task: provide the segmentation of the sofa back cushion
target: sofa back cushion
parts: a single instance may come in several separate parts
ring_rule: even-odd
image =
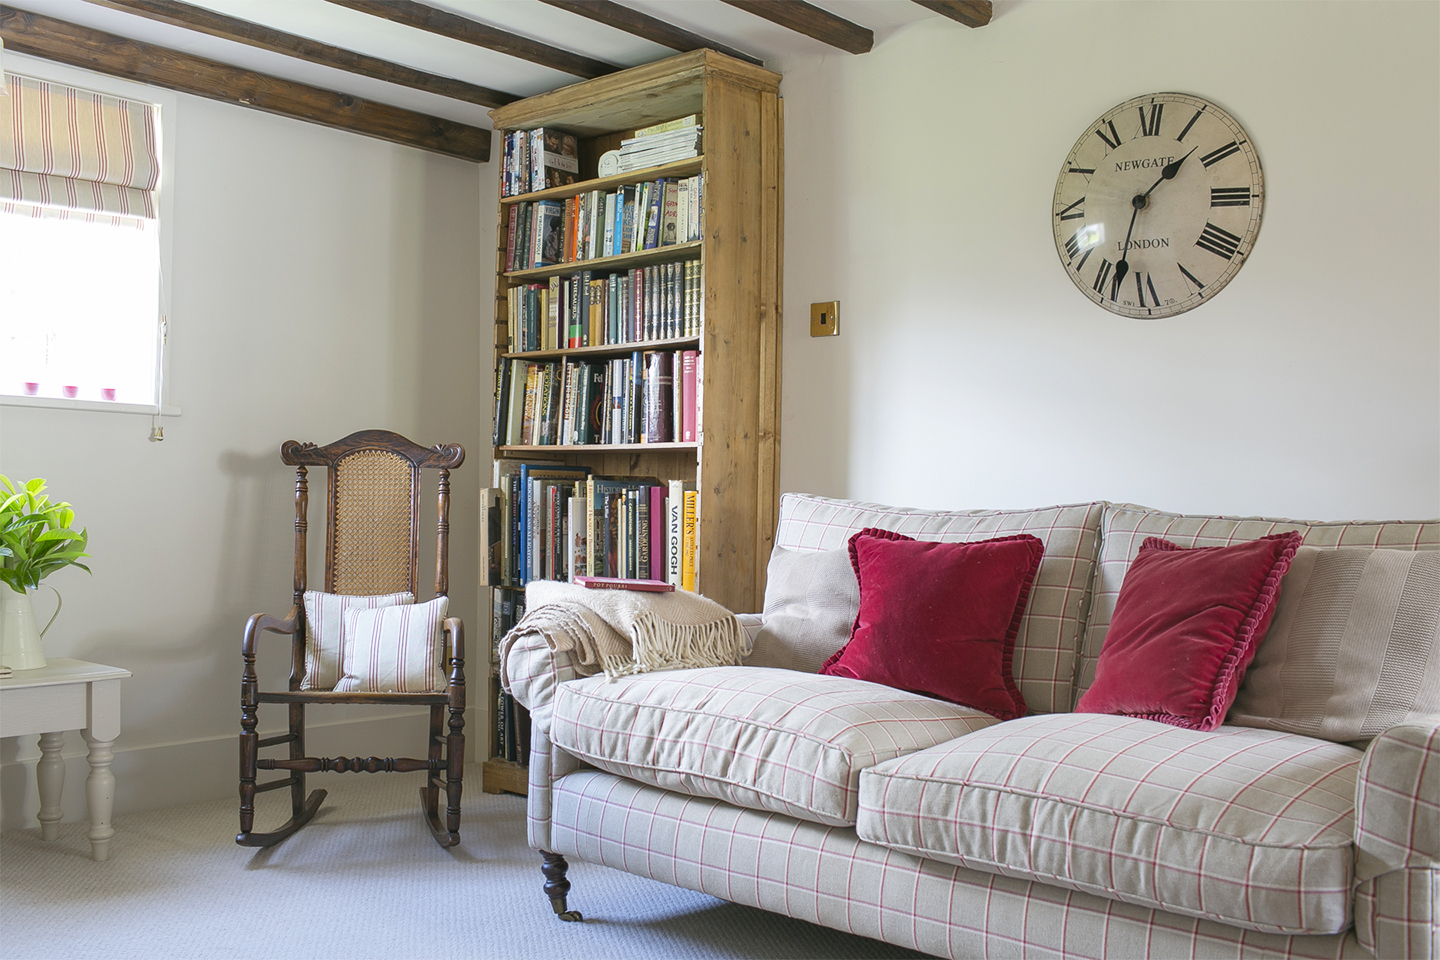
[[[1416,551],[1440,549],[1440,520],[1323,522],[1257,517],[1243,518],[1169,513],[1131,504],[1107,504],[1102,521],[1098,568],[1075,688],[1076,702],[1094,681],[1096,665],[1106,637],[1126,571],[1148,537],[1161,537],[1184,548],[1226,546],[1288,531],[1300,531],[1303,545],[1321,547],[1365,547]]]
[[[1013,674],[1030,712],[1042,713],[1069,710],[1073,702],[1072,686],[1082,629],[1088,609],[1103,503],[1065,505],[1027,510],[938,511],[898,507],[793,493],[782,495],[775,544],[776,551],[844,551],[849,537],[867,527],[883,528],[921,540],[945,542],[973,542],[1014,534],[1032,534],[1044,543],[1044,552],[1015,641]],[[792,638],[782,632],[767,639],[786,647],[792,646]],[[770,607],[776,583],[767,584],[766,607]]]
[[[1282,583],[1278,612],[1225,722],[1238,725],[1280,730],[1343,742],[1369,740],[1398,723],[1440,713],[1440,552],[1301,547]]]

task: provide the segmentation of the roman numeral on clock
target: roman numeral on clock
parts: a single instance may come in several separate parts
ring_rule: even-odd
[[[1112,266],[1107,259],[1102,259],[1093,288],[1098,293],[1103,297],[1105,285],[1109,277]]]
[[[1104,128],[1095,130],[1096,134],[1101,140],[1107,144],[1108,149],[1112,150],[1117,148],[1121,142],[1121,138],[1116,130],[1113,120],[1107,123],[1110,136],[1105,135]]]
[[[1215,188],[1211,187],[1211,207],[1250,206],[1250,187],[1237,187]]]
[[[1150,275],[1137,272],[1135,276],[1138,303],[1142,307],[1146,307],[1145,291],[1148,286],[1151,301],[1150,306],[1159,306],[1160,302]]]
[[[1085,228],[1083,227],[1078,230],[1069,238],[1065,241],[1065,251],[1068,259],[1073,261],[1076,255],[1078,255],[1081,249],[1080,242],[1080,236]]]
[[[1186,123],[1176,140],[1182,142],[1195,123],[1200,117],[1204,111],[1204,107],[1197,110],[1190,120]]]
[[[1235,153],[1239,152],[1240,148],[1234,140],[1199,158],[1203,165],[1207,168]]]
[[[1182,274],[1196,287],[1197,291],[1203,290],[1205,285],[1181,264],[1177,262],[1177,267]]]
[[[1083,219],[1085,215],[1082,206],[1086,198],[1083,196],[1060,211],[1058,219],[1062,221],[1074,219]]]
[[[1208,222],[1205,227],[1195,245],[1225,259],[1230,259],[1235,255],[1241,242],[1241,238]]]
[[[1095,168],[1084,168],[1073,166],[1068,167],[1067,173],[1076,173],[1088,176],[1095,174]]]
[[[1151,106],[1148,117],[1144,105],[1138,108],[1141,126],[1141,136],[1159,136],[1164,103],[1156,103]]]

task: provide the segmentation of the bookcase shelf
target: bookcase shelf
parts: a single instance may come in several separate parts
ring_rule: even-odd
[[[690,255],[700,253],[704,241],[693,241],[686,243],[659,247],[611,256],[551,265],[523,270],[504,273],[503,277],[510,281],[531,281],[585,270],[600,271],[617,271],[673,261],[695,259]]]
[[[621,358],[634,352],[697,350],[696,417],[698,442],[561,445],[500,445],[491,450],[496,463],[545,460],[588,468],[594,476],[688,481],[700,492],[695,529],[695,589],[736,612],[759,611],[778,512],[783,178],[783,115],[778,74],[709,50],[697,50],[508,104],[490,112],[496,133],[552,127],[576,136],[580,182],[504,198],[498,203],[494,363]],[[510,289],[581,271],[622,273],[632,268],[699,259],[699,336],[514,353],[508,348]],[[519,202],[563,199],[664,178],[696,177],[703,178],[701,240],[614,256],[511,272],[505,271],[509,210]],[[639,128],[702,113],[704,156],[600,179],[597,159]],[[487,720],[492,728],[489,758],[483,765],[485,791],[525,791],[524,766],[505,759],[494,723],[500,691],[492,656]],[[521,597],[513,585],[502,588],[489,582],[489,563],[482,562],[482,591],[494,589],[493,599]]]
[[[502,206],[521,202],[560,199],[565,199],[595,190],[608,192],[617,187],[655,180],[661,178],[682,178],[691,176],[702,171],[703,157],[691,159],[602,178],[596,178],[573,184],[501,198]]]
[[[535,360],[615,356],[625,355],[635,351],[662,350],[678,350],[698,348],[700,342],[698,337],[652,340],[538,351],[509,352],[499,355],[505,359],[518,359]]]

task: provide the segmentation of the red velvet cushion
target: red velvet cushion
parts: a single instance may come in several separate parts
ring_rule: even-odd
[[[1005,720],[1023,716],[1027,708],[1012,675],[1013,645],[1043,551],[1042,540],[1027,534],[969,543],[920,542],[890,531],[868,528],[849,538],[849,551],[861,593],[859,610],[849,642],[823,665],[819,673],[866,680],[972,707]]]
[[[1290,532],[1230,546],[1186,549],[1159,538],[1147,538],[1127,572],[1098,662],[1095,681],[1077,704],[1076,711],[1137,716],[1202,731],[1218,728],[1234,700],[1244,674],[1268,628],[1278,600],[1280,583],[1303,537],[1299,532]]]

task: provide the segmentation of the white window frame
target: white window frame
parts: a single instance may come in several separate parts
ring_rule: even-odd
[[[168,341],[175,330],[175,318],[171,309],[172,255],[175,135],[179,97],[170,91],[7,50],[4,55],[4,71],[158,106],[160,113],[161,149],[161,175],[157,198],[159,259],[161,276],[160,305],[163,338]],[[47,397],[0,395],[0,407],[45,408],[156,416],[157,405]],[[167,418],[181,416],[181,408],[175,404],[171,384],[172,353],[168,343],[163,343],[161,353],[159,415]],[[0,110],[8,109],[4,99],[0,97]]]

